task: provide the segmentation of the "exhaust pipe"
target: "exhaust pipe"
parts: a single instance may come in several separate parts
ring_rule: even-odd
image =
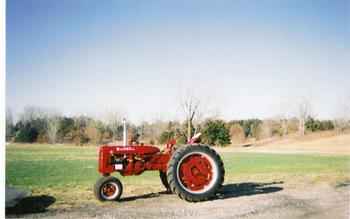
[[[126,120],[127,119],[123,118],[123,146],[127,146],[127,129]]]

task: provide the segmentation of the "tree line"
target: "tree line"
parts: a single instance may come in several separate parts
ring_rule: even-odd
[[[137,143],[142,142],[146,144],[164,144],[171,139],[176,139],[178,143],[186,143],[194,133],[201,132],[201,142],[206,144],[223,146],[233,144],[239,144],[251,139],[260,140],[277,136],[283,136],[294,133],[304,134],[310,132],[314,132],[326,130],[337,130],[341,132],[350,127],[349,120],[339,122],[336,120],[319,120],[309,115],[303,119],[303,125],[301,126],[300,118],[279,118],[262,120],[258,119],[233,120],[227,121],[214,117],[210,117],[197,121],[194,125],[194,109],[198,108],[192,105],[186,116],[184,121],[163,121],[143,122],[137,125],[128,121],[128,139],[130,143]],[[30,143],[36,142],[41,143],[87,145],[98,145],[122,140],[123,127],[122,124],[122,118],[119,113],[114,112],[110,113],[103,119],[99,119],[87,116],[64,116],[51,111],[47,111],[34,107],[26,107],[15,123],[11,111],[6,112],[6,141]]]

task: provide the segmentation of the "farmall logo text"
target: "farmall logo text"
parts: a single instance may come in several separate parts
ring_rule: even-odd
[[[127,147],[120,147],[116,148],[116,151],[133,151],[137,150],[133,147],[129,147],[125,146]]]

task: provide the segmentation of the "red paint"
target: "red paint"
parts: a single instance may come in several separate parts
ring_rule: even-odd
[[[209,184],[212,178],[212,167],[208,159],[203,156],[199,154],[193,154],[186,158],[181,162],[180,167],[179,176],[183,185],[188,189],[192,190],[193,191],[197,191],[202,189],[207,185]]]
[[[167,164],[170,158],[173,151],[173,142],[169,142],[165,151],[161,152],[159,148],[154,146],[135,145],[129,146],[123,146],[105,145],[100,147],[99,154],[99,172],[103,175],[108,175],[115,171],[120,172],[121,175],[137,175],[141,174],[144,170],[158,170],[167,171]],[[123,161],[123,168],[120,170],[116,170],[112,160],[116,158]]]
[[[101,146],[99,150],[99,172],[103,175],[109,175],[114,172],[119,172],[122,176],[134,175],[138,175],[147,170],[161,171],[166,172],[167,170],[167,165],[174,151],[175,140],[172,140],[167,143],[166,147],[163,152],[157,147],[153,146],[137,145],[124,146],[108,145]],[[203,189],[207,185],[209,184],[212,178],[212,168],[210,163],[206,158],[199,154],[193,154],[183,160],[180,166],[180,178],[184,186],[189,189],[194,191]],[[120,169],[116,169],[115,162],[116,162],[123,167]],[[194,143],[198,138],[192,138],[190,143]]]

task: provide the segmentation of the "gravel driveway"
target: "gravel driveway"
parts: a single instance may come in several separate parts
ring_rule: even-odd
[[[205,218],[209,219],[214,218],[218,219],[231,218],[326,218],[349,219],[349,206],[350,186],[345,184],[336,188],[332,187],[327,184],[312,185],[306,186],[286,185],[282,182],[260,183],[247,182],[239,184],[226,184],[216,200],[198,203],[188,203],[171,194],[155,193],[132,197],[123,198],[121,202],[117,203],[109,203],[98,206],[92,204],[69,210],[49,210],[43,213],[19,215],[8,215],[8,217],[41,218],[120,218],[126,219],[157,218]]]

